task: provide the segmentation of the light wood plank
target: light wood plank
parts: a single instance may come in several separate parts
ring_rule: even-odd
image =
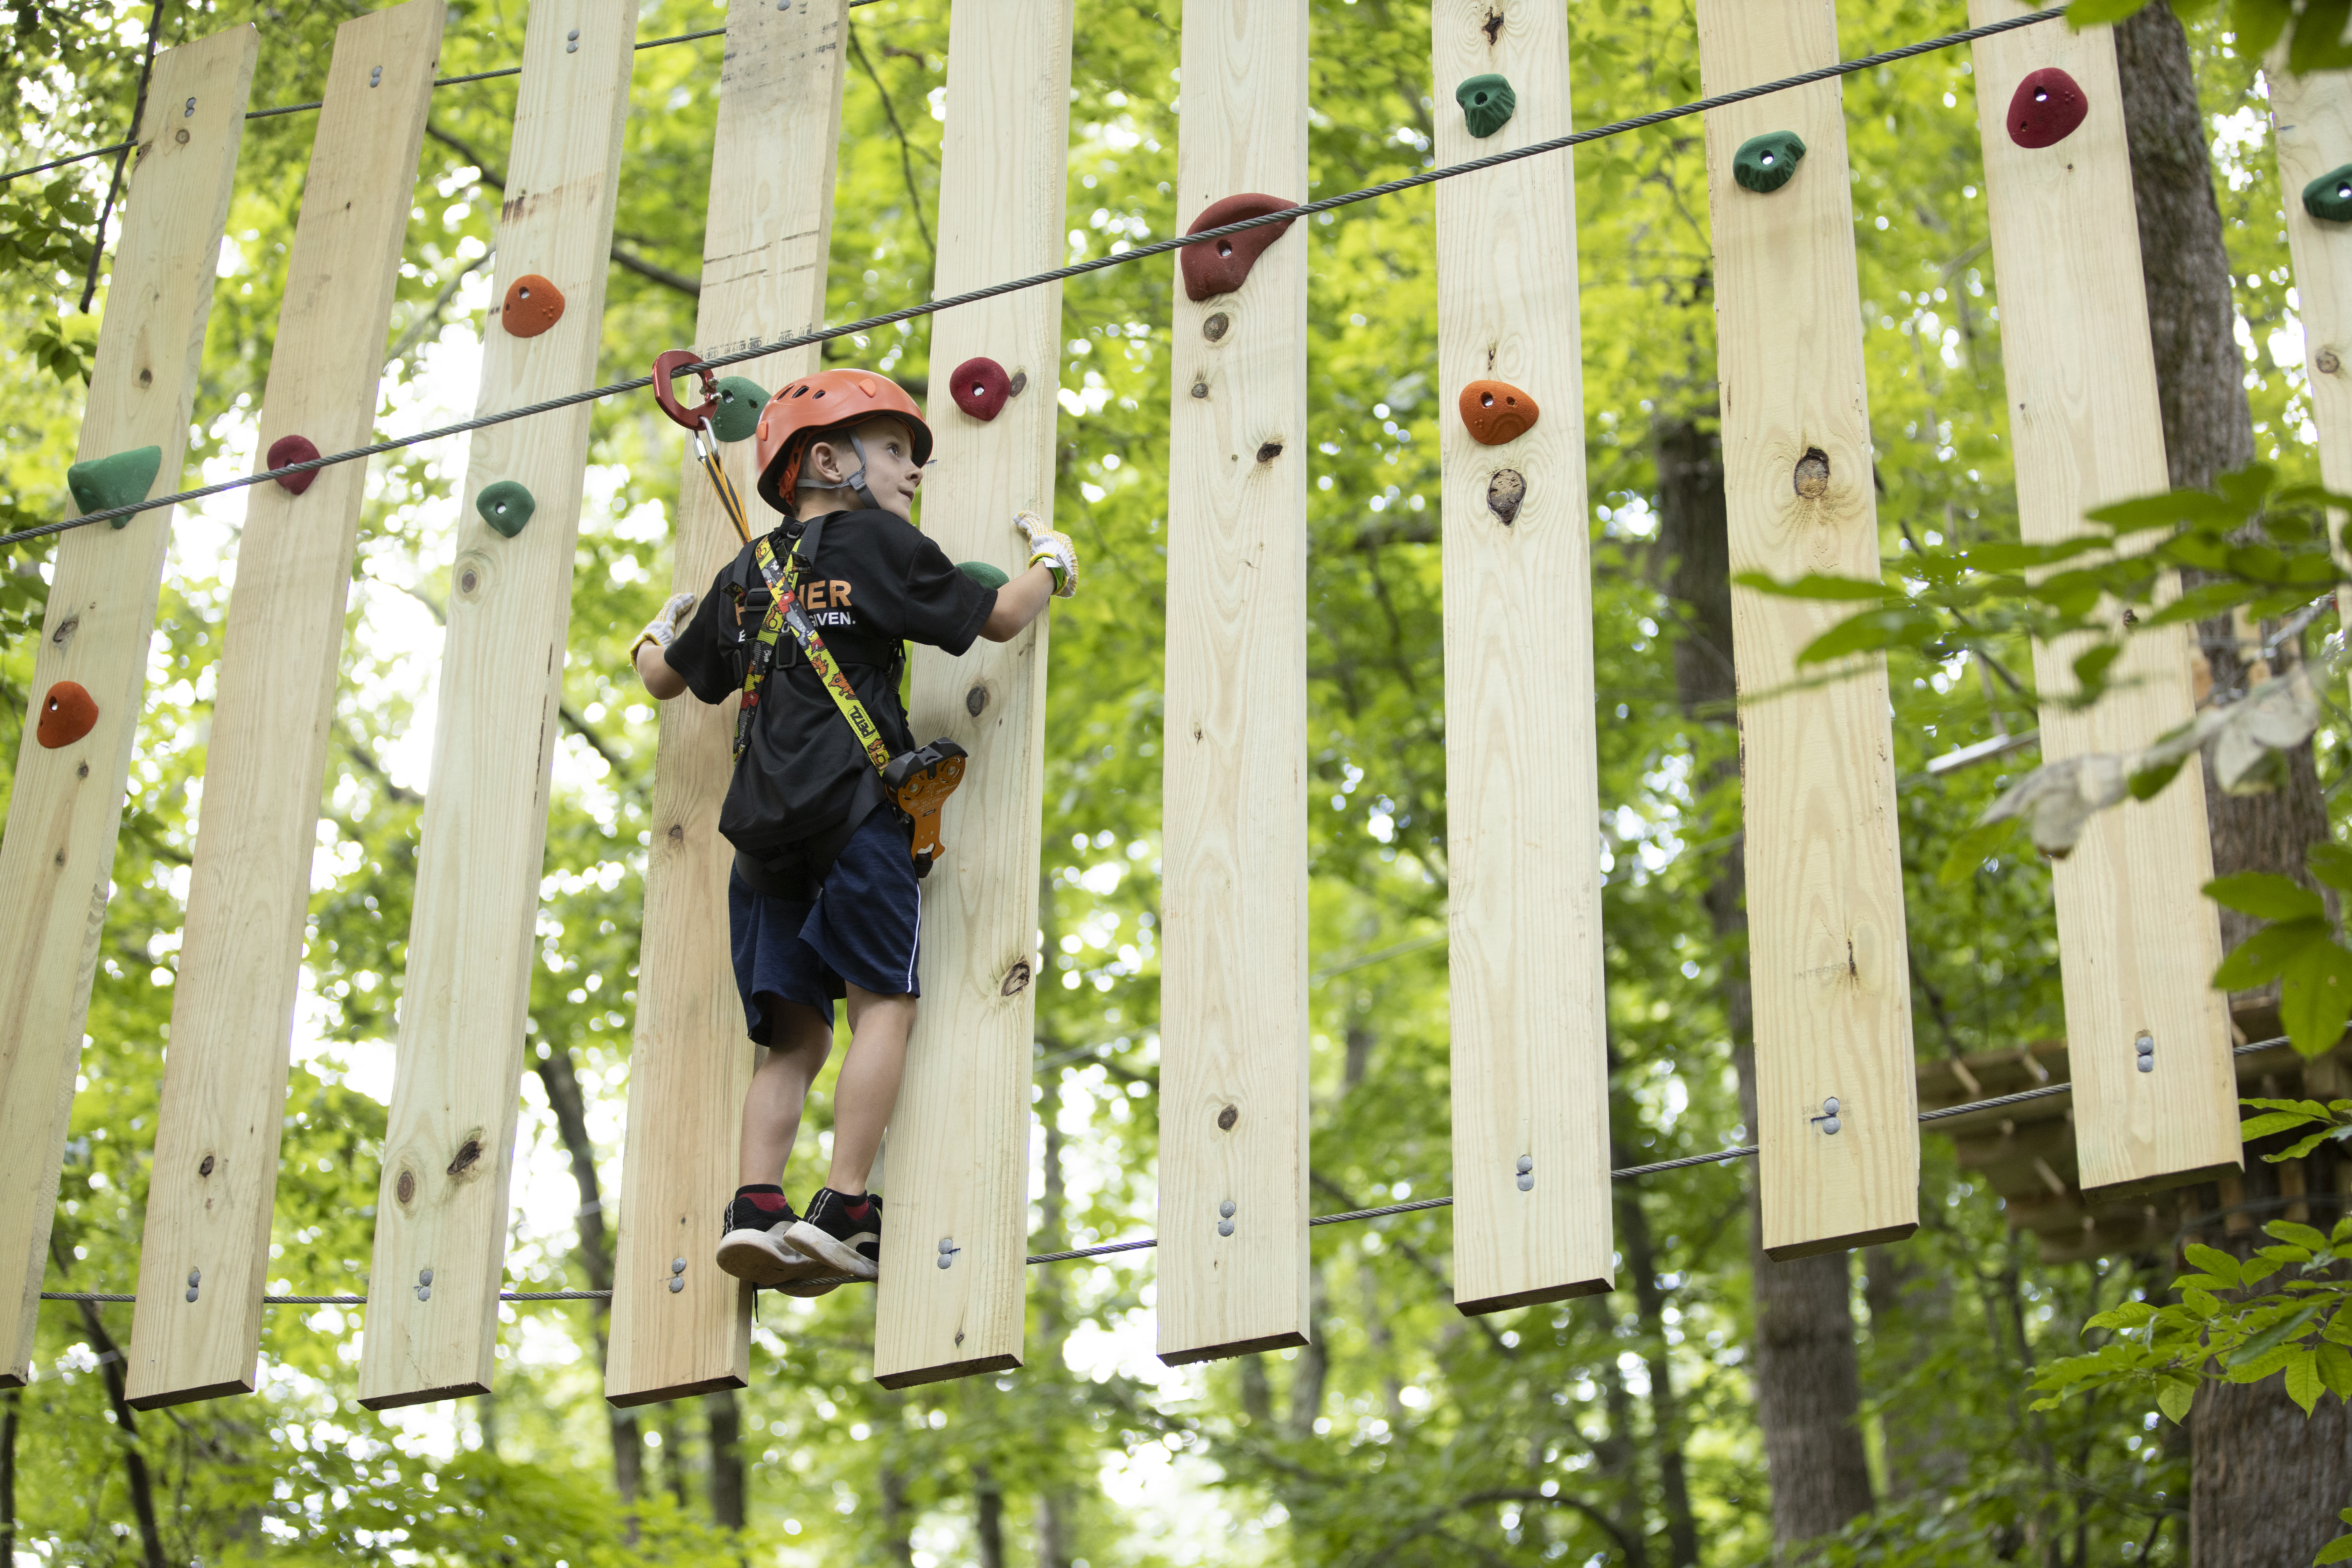
[[[1972,46],[2021,534],[2028,542],[2055,542],[2081,533],[2084,510],[2170,488],[2112,28],[2045,25],[1990,37]],[[2170,1184],[2240,1168],[2242,1159],[2226,997],[2209,984],[2221,957],[2218,913],[2199,889],[2213,874],[2200,770],[2191,766],[2156,799],[2100,814],[2053,876],[2081,1181],[2085,1192]],[[2189,627],[2179,626],[2133,637],[2108,694],[2087,714],[2044,707],[2040,729],[2044,760],[2135,750],[2194,716]],[[2089,118],[2064,142],[2038,151],[2017,146],[2003,125],[2011,97],[2026,74],[2054,65],[2085,90]],[[2071,650],[2036,645],[2036,685],[2047,695],[2072,688]],[[1980,26],[2030,10],[2007,0],[1971,0],[1971,21]],[[2136,1039],[2144,1032],[2156,1041],[2155,1071],[2138,1072]]]
[[[301,497],[274,483],[251,488],[226,627],[156,1137],[128,1374],[129,1402],[145,1409],[254,1388],[289,1049],[348,584],[368,469],[353,462],[320,470]],[[259,450],[293,433],[328,453],[371,439],[385,342],[446,7],[439,0],[411,1],[346,23],[338,30],[300,206],[259,422]]]
[[[28,1381],[37,1308],[79,1054],[174,508],[161,508],[64,534],[58,545],[8,805],[6,835],[0,841],[0,1387]],[[158,55],[124,205],[76,460],[93,459],[151,445],[163,450],[152,494],[179,489],[205,327],[258,45],[254,28],[239,26]],[[100,709],[95,728],[78,743],[49,751],[34,739],[38,706],[60,680],[81,684]]]
[[[1172,1365],[1307,1341],[1307,971],[1306,749],[1306,231],[1297,226],[1263,253],[1240,291],[1195,303],[1176,273],[1172,329],[1163,869],[1161,1153],[1157,1297],[1160,1358]],[[1306,0],[1189,0],[1183,14],[1178,220],[1188,226],[1212,202],[1244,192],[1306,199],[1307,14]],[[1220,1209],[1233,1203],[1232,1236],[1220,1236]],[[1227,323],[1216,340],[1203,329],[1218,315]]]
[[[1437,186],[1447,765],[1455,1304],[1465,1314],[1603,1291],[1612,1287],[1606,1046],[1590,556],[1584,460],[1573,163],[1565,153],[1514,163]],[[1571,132],[1568,15],[1546,0],[1437,0],[1433,8],[1438,163],[1449,165]],[[1464,385],[1496,378],[1529,393],[1542,413],[1536,428],[1503,447],[1479,445],[1456,411]],[[1453,95],[1465,78],[1500,72],[1517,97],[1514,116],[1492,137],[1475,138]],[[1488,505],[1489,484],[1505,469],[1521,479],[1525,497],[1509,522]]]
[[[1783,599],[1734,587],[1734,637],[1740,721],[1765,1251],[1781,1259],[1899,1238],[1916,1227],[1918,1152],[1906,934],[1885,662],[1864,660],[1844,679],[1795,691],[1797,652],[1847,613],[1836,605]],[[1874,579],[1880,571],[1845,132],[1837,82],[1776,93],[1708,114],[1706,130],[1731,569],[1790,578],[1810,571]],[[1697,0],[1704,89],[1710,96],[1829,65],[1839,58],[1833,0]],[[1749,137],[1794,130],[1810,150],[1793,180],[1762,195],[1733,183],[1733,154]],[[1824,479],[1797,473],[1811,451],[1827,460]],[[1817,1120],[1831,1098],[1839,1103],[1837,1133]]]
[[[973,760],[942,824],[947,852],[924,883],[920,1007],[890,1134],[895,1153],[877,1308],[876,1378],[891,1388],[1020,1365],[1024,1326],[1034,977],[1048,616],[1007,645],[981,640],[958,659],[924,647],[913,650],[909,715],[918,740],[951,736]],[[935,296],[945,296],[1062,264],[1073,0],[998,0],[951,11]],[[1026,544],[1011,520],[1019,509],[1053,518],[1062,292],[1055,284],[941,314],[933,324],[929,417],[939,443],[922,493],[922,526],[954,560],[988,560],[1015,574],[1025,566]],[[1026,382],[992,422],[980,422],[956,407],[944,379],[956,365],[983,354]]]
[[[2271,104],[2272,132],[2281,177],[2286,227],[2304,333],[2306,386],[2317,435],[2322,482],[2338,494],[2352,492],[2352,226],[2321,223],[2305,210],[2300,197],[2306,184],[2352,162],[2352,72],[2334,71],[2294,76],[2285,69],[2286,46],[2282,42],[2264,65]],[[2352,625],[2352,587],[2338,593],[2339,617]],[[2334,517],[2339,550],[2346,519]]]
[[[625,1407],[746,1383],[751,1290],[715,1267],[719,1213],[736,1184],[741,1106],[754,1063],[730,961],[727,888],[733,854],[716,828],[730,776],[734,704],[710,709],[688,698],[662,704],[631,1071],[606,1397]],[[791,9],[741,5],[730,10],[719,93],[698,321],[699,352],[711,354],[803,333],[823,323],[842,97],[843,0],[815,0]],[[700,595],[741,542],[689,451],[680,483],[675,587]],[[730,370],[774,389],[819,367],[812,346],[749,361]],[[723,447],[734,484],[755,517],[767,512],[755,495],[751,442]],[[672,1264],[684,1258],[683,1289],[671,1291]]]
[[[488,1391],[492,1369],[528,994],[539,949],[534,926],[592,404],[477,431],[471,439],[457,544],[380,1197],[360,1381],[362,1404],[379,1409]],[[561,321],[529,339],[488,323],[478,412],[507,410],[594,384],[637,10],[636,0],[532,0],[526,36],[508,183],[497,236],[496,298],[525,272],[548,277],[568,301]],[[481,489],[498,480],[517,480],[536,499],[536,514],[512,540],[490,531],[473,505]]]

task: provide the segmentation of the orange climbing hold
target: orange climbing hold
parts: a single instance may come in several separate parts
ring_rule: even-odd
[[[72,681],[61,681],[53,685],[42,705],[37,727],[37,741],[45,749],[58,749],[74,743],[86,736],[94,726],[100,710],[86,689]]]
[[[553,326],[562,317],[566,304],[562,293],[551,280],[538,274],[526,274],[514,279],[506,292],[500,314],[503,326],[510,335],[524,338],[535,337]]]
[[[1188,298],[1196,302],[1239,290],[1258,257],[1286,232],[1293,220],[1283,220],[1205,244],[1187,247],[1178,253]],[[1192,235],[1287,208],[1297,204],[1265,194],[1245,193],[1223,198],[1203,209],[1186,232]]]
[[[1537,402],[1527,393],[1502,380],[1479,380],[1465,385],[1458,401],[1462,417],[1472,437],[1483,445],[1496,446],[1514,440],[1533,427],[1540,416]]]

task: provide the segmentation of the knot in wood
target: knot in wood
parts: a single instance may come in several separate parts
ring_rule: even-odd
[[[2333,375],[2338,372],[2341,367],[2341,363],[2336,353],[2333,350],[2323,349],[2317,354],[2315,360],[2315,367],[2321,374]]]
[[[1285,448],[1280,441],[1270,441],[1262,445],[1258,449],[1256,455],[1256,462],[1263,463],[1270,461],[1280,455]]]
[[[1220,342],[1229,330],[1231,322],[1229,313],[1219,310],[1208,316],[1202,325],[1204,338],[1213,342]]]
[[[1238,1119],[1237,1106],[1228,1104],[1222,1109],[1215,1119],[1219,1130],[1231,1131],[1236,1123]]]
[[[1827,455],[1819,447],[1808,449],[1794,469],[1793,485],[1796,494],[1809,500],[1819,500],[1826,494],[1830,477],[1830,464]]]
[[[976,684],[968,690],[965,704],[969,716],[978,718],[989,703],[989,694],[985,685]]]
[[[1026,960],[1014,963],[1001,986],[1001,994],[1008,997],[1016,994],[1029,984],[1031,978],[1031,968]]]
[[[415,1174],[412,1171],[403,1170],[396,1180],[395,1186],[396,1200],[404,1205],[414,1200],[416,1185]]]
[[[1490,479],[1486,494],[1486,503],[1490,510],[1507,527],[1513,524],[1525,499],[1527,487],[1524,476],[1515,469],[1505,468],[1497,471]]]
[[[201,1162],[198,1170],[199,1176],[208,1178],[215,1170],[215,1157],[208,1153]]]
[[[454,1176],[461,1174],[475,1164],[480,1159],[482,1149],[478,1138],[468,1137],[461,1146],[445,1173]]]

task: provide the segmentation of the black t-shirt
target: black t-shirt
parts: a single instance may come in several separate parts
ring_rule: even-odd
[[[898,691],[906,640],[917,641],[959,656],[968,649],[995,605],[996,593],[963,574],[933,542],[896,513],[862,510],[826,516],[800,592],[802,605],[833,658],[841,666],[894,755],[914,746]],[[719,826],[735,847],[755,860],[767,861],[843,826],[876,770],[786,627],[761,693],[749,748],[731,782]],[[741,689],[771,596],[750,544],[718,576],[665,655],[698,700],[714,706]],[[788,521],[768,536],[780,570],[804,525]]]

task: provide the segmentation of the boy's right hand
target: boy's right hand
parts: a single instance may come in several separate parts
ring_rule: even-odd
[[[1015,525],[1024,532],[1031,547],[1030,565],[1046,564],[1053,574],[1055,596],[1068,598],[1075,595],[1079,573],[1073,542],[1066,535],[1053,530],[1034,513],[1024,510],[1015,514]]]
[[[691,591],[683,591],[673,595],[640,634],[630,647],[630,661],[635,664],[637,651],[649,642],[666,650],[677,634],[680,626],[691,614],[698,597]]]

